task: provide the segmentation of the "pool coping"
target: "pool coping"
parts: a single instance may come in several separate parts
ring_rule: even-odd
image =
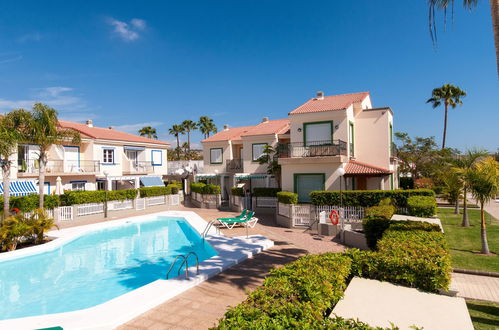
[[[168,300],[231,267],[274,245],[273,241],[259,235],[251,235],[247,237],[228,237],[217,233],[217,229],[211,228],[206,239],[218,253],[218,255],[199,263],[199,272],[196,276],[195,267],[191,267],[189,271],[190,277],[187,281],[183,276],[169,280],[158,280],[103,303],[92,307],[76,311],[3,320],[0,321],[0,328],[31,329],[58,326],[68,329],[112,329],[167,301]],[[31,255],[52,250],[90,231],[117,226],[129,222],[141,222],[159,216],[184,217],[194,229],[201,233],[208,223],[195,212],[187,211],[164,211],[151,214],[126,218],[93,224],[68,228],[49,232],[48,235],[57,239],[45,244],[5,253],[0,256],[0,261]]]

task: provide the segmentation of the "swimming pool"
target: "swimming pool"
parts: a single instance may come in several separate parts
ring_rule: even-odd
[[[157,216],[143,221],[124,223],[114,226],[90,231],[52,250],[9,260],[0,261],[0,320],[38,315],[68,312],[88,308],[103,303],[160,279],[165,279],[166,273],[176,255],[195,251],[200,262],[217,255],[217,251],[207,242],[203,242],[198,232],[182,217]],[[178,265],[172,273],[176,276]],[[194,263],[194,257],[189,263]]]

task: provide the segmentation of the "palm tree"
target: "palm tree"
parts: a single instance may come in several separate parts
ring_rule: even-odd
[[[149,138],[152,139],[156,139],[158,138],[156,129],[150,126],[145,126],[138,131],[140,135],[140,136],[144,136]]]
[[[197,123],[192,121],[193,120],[184,120],[181,124],[187,134],[188,138],[187,145],[188,147],[188,151],[190,151],[190,132],[194,130],[198,129]]]
[[[466,180],[465,172],[473,167],[476,162],[481,158],[485,157],[489,154],[486,150],[473,148],[469,150],[463,155],[458,157],[453,161],[454,165],[457,168],[457,172],[460,176],[463,184],[463,209],[462,226],[466,227],[470,226],[468,218],[467,205],[467,193],[469,189],[469,184]]]
[[[45,170],[48,160],[48,152],[52,145],[70,144],[79,145],[81,140],[79,133],[73,130],[61,128],[58,121],[58,114],[56,110],[42,103],[35,103],[29,117],[26,120],[23,130],[28,142],[35,144],[39,146],[39,153],[38,157],[39,165],[39,208],[43,209],[44,201],[44,192]]]
[[[179,136],[180,134],[184,134],[184,129],[182,125],[180,125],[174,124],[169,130],[169,134],[175,136],[177,144],[177,149],[176,147],[177,155],[178,160],[180,157],[180,145]]]
[[[447,126],[448,110],[449,104],[453,109],[458,105],[462,105],[461,97],[467,96],[465,92],[458,87],[451,84],[445,84],[438,88],[433,89],[432,93],[432,97],[425,102],[427,103],[431,103],[433,108],[438,108],[443,102],[445,111],[444,120],[443,138],[442,145],[442,149],[445,149]]]
[[[487,237],[484,210],[484,204],[485,204],[495,197],[499,189],[499,163],[492,157],[487,157],[478,162],[470,169],[466,171],[467,181],[469,182],[471,191],[474,198],[480,203],[481,219],[481,238],[482,246],[481,253],[486,254],[490,254]]]
[[[453,15],[454,0],[428,0],[429,8],[429,28],[431,37],[434,44],[435,44],[437,39],[436,28],[436,22],[435,13],[437,9],[444,11],[444,26],[446,23],[446,16],[449,6],[451,7],[452,15]],[[491,12],[493,27],[495,44],[498,75],[499,77],[499,0],[489,0],[490,2]],[[475,8],[478,4],[478,0],[463,0],[463,5],[466,9],[471,10]]]
[[[19,142],[22,141],[22,135],[19,129],[19,123],[23,121],[16,116],[22,114],[17,110],[11,112],[4,116],[0,116],[0,165],[2,173],[3,183],[3,211],[4,217],[8,216],[10,208],[9,206],[10,194],[10,179],[12,163],[11,156],[17,152],[16,148]]]
[[[203,132],[204,138],[205,138],[209,137],[210,133],[215,133],[217,132],[217,128],[212,119],[206,116],[201,116],[197,124],[198,125],[201,132],[202,134]]]

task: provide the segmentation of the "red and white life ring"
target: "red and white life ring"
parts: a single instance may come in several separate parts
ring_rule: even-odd
[[[339,222],[339,215],[338,211],[334,210],[332,210],[329,215],[329,219],[330,219],[332,224],[335,225],[337,225]]]

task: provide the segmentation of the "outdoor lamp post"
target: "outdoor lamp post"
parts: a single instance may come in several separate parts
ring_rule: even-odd
[[[338,168],[337,172],[339,176],[340,182],[340,205],[341,209],[343,207],[342,200],[342,183],[345,172],[345,170],[341,167],[339,168]]]
[[[107,194],[109,181],[108,180],[109,173],[108,171],[104,171],[103,173],[105,177],[105,193],[104,210],[104,217],[107,218],[108,216],[108,207],[107,202],[108,196]]]

